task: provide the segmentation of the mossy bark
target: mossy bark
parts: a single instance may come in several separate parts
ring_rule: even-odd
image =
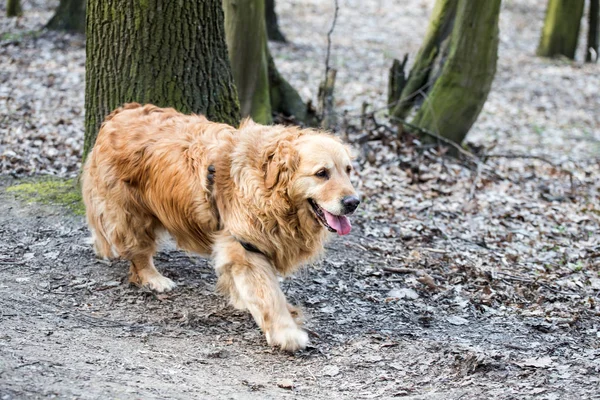
[[[224,0],[223,5],[225,16],[225,24],[227,45],[234,79],[238,92],[241,113],[243,117],[251,116],[253,120],[260,123],[267,124],[272,121],[272,114],[269,90],[267,44],[265,17],[265,7],[264,0]]]
[[[428,82],[435,60],[442,61],[439,56],[443,53],[443,46],[450,35],[453,29],[458,0],[437,0],[435,4],[424,41],[415,59],[407,80],[403,84],[401,91],[395,87],[390,90],[397,90],[400,94],[394,94],[397,104],[392,105],[391,116],[397,118],[404,118],[415,104],[420,101],[428,90]]]
[[[70,32],[85,33],[86,19],[86,0],[61,0],[55,14],[47,24],[46,28],[54,30],[62,30]]]
[[[152,103],[161,106],[171,106],[184,113],[200,113],[212,120],[237,125],[239,121],[239,105],[229,63],[225,38],[223,12],[220,0],[182,1],[169,3],[168,7],[158,0],[149,0],[132,2],[125,0],[89,0],[87,4],[86,89],[86,104],[84,158],[93,146],[98,129],[105,116],[122,104],[128,102]]]
[[[285,37],[279,28],[278,19],[275,9],[275,0],[265,0],[265,15],[268,39],[272,41],[281,42],[285,43],[287,41]]]
[[[457,6],[454,27],[447,43],[447,58],[442,62],[443,66],[428,95],[411,123],[427,130],[432,131],[457,143],[461,143],[479,114],[488,96],[496,69],[498,41],[498,22],[501,0],[490,0],[473,2],[469,0],[459,0]]]
[[[281,75],[277,69],[268,48],[267,35],[265,19],[265,0],[223,0],[227,43],[234,78],[238,91],[242,116],[249,116],[257,122],[266,124],[271,123],[273,113],[281,114],[287,117],[293,116],[297,121],[307,124],[312,124],[314,116],[296,91]]]
[[[6,12],[7,17],[17,17],[22,15],[22,9],[20,0],[7,0],[6,7]]]
[[[600,30],[600,0],[590,0],[589,15],[589,23],[585,62],[596,62],[599,57],[598,50],[599,52]]]
[[[578,41],[581,19],[583,14],[584,4],[585,0],[549,0],[548,2],[545,20],[540,41],[536,54],[543,57],[549,57],[564,56],[574,60]]]

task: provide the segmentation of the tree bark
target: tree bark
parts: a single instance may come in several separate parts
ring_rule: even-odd
[[[397,103],[393,107],[391,115],[396,118],[404,118],[414,105],[421,100],[430,88],[427,86],[434,62],[439,55],[443,53],[443,46],[450,35],[453,29],[458,0],[437,0],[435,4],[424,41],[417,55],[408,77],[403,86],[399,95],[395,95]]]
[[[501,0],[490,0],[473,2],[469,0],[458,0],[451,36],[442,40],[435,57],[437,62],[432,63],[434,67],[429,74],[428,80],[431,86],[431,90],[412,121],[414,125],[436,133],[457,143],[461,143],[478,116],[488,96],[496,69],[498,41],[498,23]],[[435,58],[430,53],[429,60]],[[444,4],[447,0],[438,0]],[[444,16],[438,15],[444,21]]]
[[[329,130],[334,129],[337,124],[337,117],[335,111],[334,91],[337,72],[336,69],[331,68],[327,71],[325,80],[320,83],[318,96],[319,108],[322,113],[321,124],[320,124],[323,129]]]
[[[265,124],[271,123],[273,113],[281,114],[287,117],[293,116],[298,122],[312,125],[314,116],[297,92],[279,73],[272,58],[268,47],[265,17],[265,0],[223,0],[227,43],[234,78],[238,91],[242,116],[250,116],[255,121]]]
[[[86,0],[61,0],[55,14],[47,24],[46,28],[54,30],[62,30],[70,32],[85,33],[86,17]]]
[[[264,14],[264,0],[224,0],[223,5],[225,16],[226,39],[234,80],[237,87],[240,104],[241,113],[243,117],[250,116],[257,122],[267,124],[272,121],[272,114],[269,90],[268,62],[266,28]]]
[[[548,2],[545,20],[541,38],[537,50],[536,55],[543,57],[549,57],[564,56],[574,60],[578,39],[581,19],[583,14],[584,4],[584,0],[549,0]]]
[[[216,0],[170,2],[167,8],[162,1],[152,0],[133,2],[126,0],[89,0],[87,4],[86,87],[86,104],[84,158],[92,148],[99,127],[105,116],[124,102],[152,103],[160,107],[171,106],[184,113],[202,113],[212,120],[236,125],[239,121],[239,106],[228,59],[221,2]]]
[[[22,9],[21,5],[20,0],[7,0],[6,8],[7,16],[8,17],[17,17],[22,15]]]
[[[407,79],[405,70],[408,59],[408,54],[405,54],[402,63],[398,59],[394,59],[392,66],[389,71],[388,82],[388,106],[390,114],[393,114],[396,107],[400,101],[402,92],[407,83]]]
[[[267,32],[268,39],[272,41],[285,43],[288,41],[280,30],[278,22],[278,18],[275,9],[275,0],[265,0],[265,13]]]
[[[599,57],[598,50],[599,52],[600,30],[600,24],[599,20],[600,16],[600,0],[590,0],[589,17],[589,25],[587,41],[587,48],[585,62],[596,62]]]

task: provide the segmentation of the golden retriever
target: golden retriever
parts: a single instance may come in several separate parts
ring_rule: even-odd
[[[264,126],[245,119],[238,130],[226,124],[214,123],[199,115],[184,115],[173,109],[132,103],[116,110],[106,118],[100,130],[94,147],[85,164],[82,177],[82,186],[88,224],[92,232],[95,251],[100,257],[121,257],[130,261],[130,282],[161,292],[174,289],[175,283],[158,272],[153,263],[159,233],[167,231],[182,249],[204,255],[212,255],[218,277],[218,289],[228,295],[232,305],[250,312],[264,333],[269,344],[290,351],[305,348],[309,338],[301,326],[300,310],[287,303],[276,276],[286,276],[321,253],[329,231],[344,235],[350,233],[351,225],[347,216],[357,208],[359,200],[350,180],[351,160],[348,149],[334,136],[313,130],[282,126]]]

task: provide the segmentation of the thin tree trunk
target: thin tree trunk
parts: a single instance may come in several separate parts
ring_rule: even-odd
[[[14,17],[21,16],[22,14],[22,9],[21,5],[20,0],[7,0],[6,8],[7,16],[8,17]]]
[[[258,122],[266,124],[271,123],[273,113],[281,114],[287,117],[293,116],[297,121],[307,124],[314,124],[314,114],[302,100],[298,93],[281,75],[278,71],[268,48],[265,18],[265,0],[223,0],[225,16],[226,37],[233,74],[239,96],[242,116],[249,116]]]
[[[84,159],[92,147],[99,127],[105,116],[121,104],[127,102],[152,103],[156,105],[173,107],[184,113],[202,113],[212,120],[236,125],[239,121],[239,106],[228,59],[223,21],[223,11],[219,0],[171,2],[167,8],[159,0],[147,0],[143,2],[133,2],[126,0],[89,0],[87,4],[86,87],[86,105]]]
[[[407,80],[403,84],[400,94],[395,95],[397,103],[393,107],[391,115],[396,118],[404,118],[413,106],[421,100],[430,88],[427,85],[434,63],[439,55],[443,53],[443,46],[453,29],[458,0],[437,0],[435,4],[424,41],[417,55],[414,63]],[[397,87],[389,89],[400,91]],[[398,83],[392,83],[394,86]]]
[[[537,50],[536,55],[543,57],[553,57],[562,55],[574,60],[577,46],[581,20],[584,8],[584,0],[549,0],[542,34]]]
[[[223,5],[225,16],[226,39],[234,80],[237,87],[240,104],[241,113],[243,117],[250,116],[259,123],[267,124],[272,121],[272,114],[269,90],[267,40],[266,34],[264,0],[224,0]]]
[[[599,52],[600,30],[600,24],[599,20],[600,16],[600,0],[590,0],[589,17],[589,25],[587,41],[587,48],[585,62],[596,62],[599,57],[598,50]]]
[[[275,9],[275,0],[265,0],[265,13],[267,32],[268,39],[272,41],[281,42],[286,43],[287,41],[284,35],[280,30],[278,22],[278,18]]]
[[[447,57],[444,51],[438,53],[439,65],[443,65],[439,70],[439,77],[432,82],[432,76],[437,76],[438,72],[431,72],[429,78],[432,88],[413,120],[413,124],[436,133],[457,143],[461,143],[478,116],[488,96],[496,69],[498,41],[498,22],[501,0],[476,1],[458,0],[454,25],[451,35],[447,40]]]
[[[61,31],[85,33],[85,6],[86,0],[60,0],[60,3],[54,15],[46,25],[46,28]]]
[[[85,14],[86,6],[86,0],[61,0],[55,14],[47,24],[46,28],[54,30],[62,30],[72,32],[85,33],[86,18]]]
[[[294,117],[296,121],[303,123],[310,126],[316,125],[316,116],[313,110],[305,104],[296,90],[280,74],[276,67],[270,52],[268,52],[268,63],[269,83],[271,107],[273,113],[280,114],[289,117]]]

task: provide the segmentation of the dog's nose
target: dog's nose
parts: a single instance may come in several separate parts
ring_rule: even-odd
[[[348,214],[351,213],[356,210],[356,209],[360,203],[360,199],[356,196],[351,196],[353,195],[349,196],[345,196],[341,201],[343,208],[344,214]]]

